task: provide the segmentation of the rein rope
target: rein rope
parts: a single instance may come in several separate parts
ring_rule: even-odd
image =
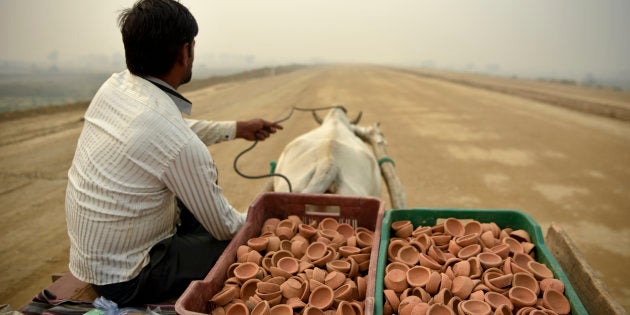
[[[237,163],[240,157],[246,153],[250,151],[257,145],[259,141],[255,140],[252,145],[238,154],[235,158],[233,163],[233,167],[236,173],[241,176],[248,179],[258,179],[270,177],[279,177],[283,178],[286,182],[288,186],[289,192],[292,192],[292,186],[290,181],[285,175],[273,172],[273,173],[261,175],[248,175],[241,172],[238,168]],[[303,108],[292,106],[289,114],[285,117],[279,120],[275,121],[275,123],[280,123],[285,121],[289,119],[295,111],[300,111],[313,112],[322,110],[326,110],[334,108],[338,108],[341,106],[331,106],[312,108]]]

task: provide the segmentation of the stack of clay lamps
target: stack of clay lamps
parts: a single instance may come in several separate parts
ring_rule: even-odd
[[[270,218],[263,223],[260,236],[249,240],[237,249],[237,261],[229,267],[224,287],[211,300],[213,307],[211,314],[244,315],[297,314],[311,315],[324,314],[335,314],[362,315],[366,293],[369,264],[374,232],[361,227],[354,229],[350,224],[340,223],[331,218],[306,223],[296,216],[290,216],[285,219]]]
[[[566,314],[570,313],[570,304],[564,293],[564,283],[555,278],[551,270],[535,260],[532,241],[525,230],[500,229],[496,223],[481,223],[477,221],[448,218],[442,223],[432,226],[420,226],[415,229],[410,221],[396,221],[391,224],[392,237],[387,248],[388,262],[385,272],[383,314],[472,315],[491,315],[516,314],[521,315]]]

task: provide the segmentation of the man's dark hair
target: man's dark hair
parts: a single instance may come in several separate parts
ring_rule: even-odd
[[[171,0],[139,0],[132,8],[122,11],[118,21],[121,31],[125,50],[126,64],[130,72],[140,76],[158,76],[166,74],[173,66],[177,58],[179,49],[186,43],[192,43],[198,32],[198,26],[196,20],[186,7],[178,2]]]

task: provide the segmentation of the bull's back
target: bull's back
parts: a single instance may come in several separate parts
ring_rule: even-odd
[[[378,196],[380,192],[380,172],[370,149],[357,137],[350,130],[338,128],[319,128],[297,138],[287,145],[278,162],[276,172],[287,176],[291,182],[294,192],[321,193],[334,193],[348,195]],[[274,183],[274,191],[288,191],[288,186],[282,178],[275,178]]]

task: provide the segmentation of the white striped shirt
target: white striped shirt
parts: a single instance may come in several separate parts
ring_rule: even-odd
[[[152,83],[127,71],[113,75],[104,83],[94,97],[85,115],[85,122],[68,176],[66,199],[67,228],[70,240],[70,272],[81,281],[99,285],[123,282],[133,279],[149,261],[149,252],[152,246],[175,233],[178,219],[175,197],[180,198],[198,220],[217,240],[230,239],[244,223],[245,215],[238,212],[231,206],[216,183],[218,173],[206,145],[235,138],[236,122],[211,122],[184,119],[171,97]]]

